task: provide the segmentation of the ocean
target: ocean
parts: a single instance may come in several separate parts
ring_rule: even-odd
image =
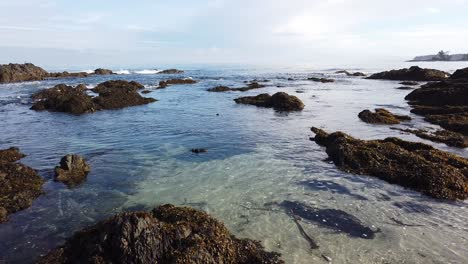
[[[414,120],[393,127],[408,128],[435,128],[421,117],[412,114],[404,98],[410,91],[398,90],[399,82],[370,80],[333,73],[340,69],[369,73],[418,65],[452,72],[459,68],[468,67],[468,62],[413,62],[379,66],[319,67],[308,66],[275,68],[231,66],[180,66],[186,73],[179,75],[161,75],[154,69],[114,69],[118,75],[7,84],[0,84],[0,149],[16,146],[27,155],[21,162],[37,170],[47,181],[44,186],[45,194],[36,199],[32,206],[11,216],[9,221],[0,225],[0,263],[30,263],[61,243],[76,231],[122,211],[147,209],[166,203],[193,207],[205,211],[223,222],[238,237],[260,240],[267,250],[280,252],[287,263],[326,263],[323,256],[330,257],[336,263],[468,263],[468,201],[444,202],[375,178],[350,174],[341,171],[328,161],[324,148],[309,140],[311,126],[319,127],[329,132],[342,131],[360,139],[379,139],[394,136],[407,140],[422,142],[467,158],[468,151],[428,141],[382,126],[363,123],[356,115],[364,109],[385,108],[395,113],[410,115]],[[104,111],[78,116],[61,113],[30,111],[32,93],[62,83],[73,85],[84,83],[90,88],[106,80],[119,79],[141,82],[148,89],[156,88],[159,81],[175,77],[190,77],[200,81],[193,85],[175,85],[143,96],[159,99],[155,103],[112,111]],[[296,201],[322,209],[339,209],[351,214],[373,230],[379,231],[373,239],[350,237],[343,233],[306,221],[300,223],[321,248],[312,251],[290,216],[280,210],[268,211],[254,209],[285,201]],[[238,97],[283,91],[298,97],[307,105],[302,112],[283,113],[268,109],[235,104],[233,100]],[[85,183],[72,189],[53,181],[53,170],[63,156],[69,153],[81,154],[89,161],[92,170]],[[246,92],[211,93],[205,90],[220,85],[239,87],[254,79],[268,79],[267,87]],[[326,77],[336,79],[336,83],[320,83],[305,81],[306,77]],[[209,152],[199,155],[189,152],[193,148],[206,148]],[[393,218],[411,226],[397,225]]]

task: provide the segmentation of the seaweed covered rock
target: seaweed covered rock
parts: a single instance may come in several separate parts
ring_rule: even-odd
[[[424,69],[417,66],[413,66],[408,69],[404,69],[387,71],[374,74],[366,78],[369,79],[377,79],[390,80],[413,81],[439,81],[447,79],[447,77],[450,75],[445,72],[439,70],[431,69]]]
[[[412,107],[412,112],[416,114],[424,116],[426,121],[439,125],[443,128],[452,132],[460,133],[461,136],[468,137],[468,81],[461,79],[456,79],[426,84],[408,94],[405,98]]]
[[[94,73],[96,75],[109,75],[114,74],[112,70],[100,68],[99,68],[95,70]]]
[[[95,97],[88,95],[86,86],[82,85],[75,87],[68,86],[64,84],[60,84],[52,88],[43,90],[35,93],[32,97],[35,101],[31,109],[38,111],[47,110],[57,112],[65,112],[75,114],[91,113],[96,111],[108,109],[118,109],[133,106],[148,104],[156,101],[155,99],[142,97],[138,92],[139,88],[143,90],[144,86],[136,82],[130,82],[118,80],[116,81],[108,81],[100,84],[91,91],[99,94]]]
[[[318,144],[324,146],[329,157],[337,167],[346,172],[377,177],[390,183],[400,185],[418,191],[435,198],[454,200],[458,199],[462,200],[468,198],[468,159],[463,158],[434,148],[426,144],[410,142],[395,138],[389,138],[382,140],[371,140],[367,141],[356,139],[342,132],[337,132],[329,134],[319,128],[311,128],[316,135],[313,140]]]
[[[306,80],[308,80],[316,82],[326,83],[330,83],[335,82],[335,80],[326,78],[321,78],[311,77]]]
[[[465,136],[459,133],[454,132],[446,130],[437,130],[433,132],[422,129],[408,129],[392,128],[392,129],[401,131],[407,133],[413,134],[420,138],[430,140],[434,142],[443,143],[449,146],[453,147],[464,148],[468,147],[468,137]]]
[[[72,187],[80,184],[85,181],[87,176],[90,171],[90,167],[88,164],[81,156],[69,154],[63,157],[60,162],[60,166],[55,167],[55,180],[61,182],[65,184],[69,187]]]
[[[376,124],[398,124],[403,121],[408,121],[412,119],[408,116],[402,115],[396,115],[383,108],[379,108],[374,110],[376,111],[374,112],[369,111],[371,110],[365,110],[359,113],[358,117],[363,121],[367,123]]]
[[[467,68],[459,69],[454,72],[450,77],[450,79],[455,80],[463,80],[468,81],[468,66]]]
[[[32,110],[41,111],[45,110],[55,112],[63,112],[80,115],[81,114],[94,112],[101,109],[93,102],[92,97],[86,94],[86,86],[80,85],[73,87],[64,84],[60,84],[51,88],[40,91],[32,95],[32,97],[35,101],[31,108]]]
[[[304,104],[300,99],[295,96],[289,95],[283,92],[279,92],[271,96],[268,94],[262,94],[255,96],[250,96],[234,99],[235,102],[239,104],[246,104],[253,105],[261,107],[272,108],[279,111],[299,111],[304,108]]]
[[[186,78],[182,79],[171,79],[159,82],[159,89],[167,88],[168,86],[173,85],[178,85],[193,84],[197,83],[197,81],[190,78]]]
[[[184,71],[176,69],[165,69],[167,70],[163,70],[159,72],[157,73],[159,74],[180,74],[184,73]]]
[[[89,76],[90,75],[86,72],[73,72],[71,73],[67,71],[65,71],[61,72],[49,73],[49,78],[84,78]]]
[[[10,149],[0,150],[0,223],[4,222],[8,220],[8,215],[30,207],[33,201],[43,193],[42,187],[44,180],[39,176],[35,170],[20,163],[15,162],[26,156],[20,152],[18,148],[8,148]]]
[[[37,81],[42,80],[49,77],[49,73],[43,69],[30,63],[20,64],[15,64],[9,63],[11,64],[6,64],[0,65],[0,83],[22,82],[27,81]]]
[[[265,251],[259,242],[246,239],[238,239],[231,234],[224,225],[207,214],[190,208],[182,207],[176,207],[172,205],[164,205],[154,209],[150,212],[142,212],[122,213],[76,233],[63,245],[39,260],[40,264],[77,263],[119,263],[134,264],[157,263],[192,263],[209,264],[226,263],[253,264],[284,263],[280,258],[279,254]]]

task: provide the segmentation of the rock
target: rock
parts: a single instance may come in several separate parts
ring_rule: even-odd
[[[403,86],[404,87],[399,87],[395,89],[404,90],[412,90],[415,88],[411,87]]]
[[[468,147],[468,137],[465,136],[459,133],[454,132],[446,130],[438,130],[434,132],[430,132],[426,130],[420,129],[408,129],[392,128],[390,129],[399,130],[404,132],[413,134],[420,138],[429,140],[440,143],[444,143],[449,146],[453,147],[464,148]]]
[[[225,86],[219,86],[212,88],[211,88],[206,91],[213,92],[219,92],[236,91],[245,92],[251,90],[258,89],[266,87],[265,85],[260,84],[257,82],[252,82],[248,84],[247,87],[236,88],[232,88]],[[264,82],[267,81],[269,80],[264,80]]]
[[[408,116],[401,115],[397,115],[393,114],[387,110],[386,109],[378,108],[377,110],[376,108],[374,113],[369,110],[365,110],[359,113],[359,118],[363,121],[367,123],[374,124],[398,124],[402,121],[408,121],[412,119]]]
[[[94,103],[91,96],[87,95],[85,86],[81,85],[76,86],[75,88],[64,84],[60,84],[51,88],[40,91],[32,95],[32,97],[35,101],[31,108],[32,110],[41,111],[45,110],[55,112],[65,112],[78,115],[86,113],[91,113],[101,109]]]
[[[382,140],[371,140],[367,141],[356,139],[342,132],[337,132],[329,134],[319,128],[311,128],[316,135],[313,140],[318,144],[326,147],[327,154],[337,167],[346,172],[377,177],[390,183],[395,184],[418,191],[435,198],[453,200],[459,199],[464,201],[468,196],[468,160],[450,153],[435,149],[431,146],[421,143],[408,142],[397,138],[389,138]]]
[[[94,73],[96,75],[109,75],[114,74],[112,70],[99,68],[95,70]]]
[[[416,86],[420,84],[418,82],[410,81],[404,81],[399,83],[402,85],[407,86]]]
[[[311,77],[306,80],[308,80],[316,82],[327,83],[335,82],[336,81],[332,79],[322,78]]]
[[[192,151],[190,152],[198,154],[201,153],[206,153],[207,151],[207,149],[201,148],[195,148],[190,150]]]
[[[194,84],[198,82],[190,78],[186,78],[184,79],[172,79],[164,81],[160,81],[159,84],[159,89],[165,88],[171,85],[179,85],[190,84]]]
[[[65,71],[64,72],[50,73],[49,74],[48,78],[84,78],[89,76],[89,74],[85,72],[78,72],[72,73]]]
[[[170,205],[164,205],[154,209],[150,212],[142,212],[122,213],[76,233],[71,238],[67,239],[64,245],[54,250],[37,262],[42,264],[77,263],[119,263],[134,264],[157,263],[194,263],[215,264],[219,263],[264,264],[283,263],[278,253],[266,252],[259,242],[246,239],[239,239],[233,236],[223,224],[205,213],[189,208]]]
[[[417,66],[413,66],[408,69],[392,70],[374,74],[366,79],[378,79],[391,80],[412,81],[439,81],[447,79],[448,75],[447,73],[439,70],[431,69],[424,69]]]
[[[55,167],[55,181],[61,182],[65,184],[69,187],[72,187],[80,184],[85,181],[87,176],[90,171],[90,167],[84,159],[78,155],[69,154],[63,157],[60,162],[60,166]]]
[[[345,75],[350,76],[359,77],[365,76],[367,75],[361,72],[356,72],[352,73],[346,70],[341,70],[339,71],[334,72],[337,74],[347,74]]]
[[[255,96],[251,96],[238,98],[233,101],[239,104],[246,104],[253,105],[261,107],[273,108],[279,111],[298,111],[303,110],[304,106],[303,102],[295,96],[289,95],[283,92],[279,92],[271,96],[268,94],[262,94]]]
[[[464,80],[468,82],[468,66],[467,68],[459,69],[453,73],[450,77],[450,79],[455,80]]]
[[[41,68],[30,63],[20,64],[15,64],[9,63],[11,64],[6,64],[0,65],[0,83],[22,82],[27,81],[38,81],[43,80],[49,76],[48,72]]]
[[[165,69],[167,70],[163,70],[159,72],[157,73],[159,74],[180,74],[184,73],[184,71],[176,69]]]
[[[143,90],[144,86],[136,82],[119,81],[108,81],[100,84],[91,91],[100,94],[93,98],[86,93],[86,86],[80,85],[74,88],[63,84],[58,85],[52,88],[40,91],[32,96],[35,101],[31,109],[38,111],[45,110],[59,112],[65,112],[79,115],[107,109],[118,109],[126,107],[148,104],[156,101],[155,99],[142,97],[138,92],[139,88]]]
[[[35,170],[20,163],[16,163],[14,162],[26,156],[16,148],[10,148],[5,150],[0,150],[0,223],[7,221],[8,215],[30,207],[33,201],[43,193],[42,187],[44,180],[39,176]]]
[[[140,93],[144,94],[148,94],[153,92],[150,90],[144,90]]]

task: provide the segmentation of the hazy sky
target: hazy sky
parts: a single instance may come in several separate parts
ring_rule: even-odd
[[[120,0],[0,0],[0,63],[29,61],[46,66],[84,66],[89,65],[118,66],[138,66],[185,63],[190,64],[207,63],[291,64],[312,63],[333,63],[381,60],[405,60],[414,56],[434,53],[443,48],[454,53],[468,53],[468,0],[393,0],[389,1],[367,0],[176,0],[169,1],[149,0],[124,1]]]

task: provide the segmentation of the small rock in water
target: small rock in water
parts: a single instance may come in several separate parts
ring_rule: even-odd
[[[77,155],[72,155],[70,154],[63,157],[60,162],[60,166],[55,167],[55,180],[63,183],[70,187],[83,183],[86,179],[87,175],[90,171],[90,167],[87,163],[81,156]]]
[[[206,153],[207,151],[207,149],[201,148],[195,148],[190,150],[192,151],[190,152],[198,154],[201,153]]]

